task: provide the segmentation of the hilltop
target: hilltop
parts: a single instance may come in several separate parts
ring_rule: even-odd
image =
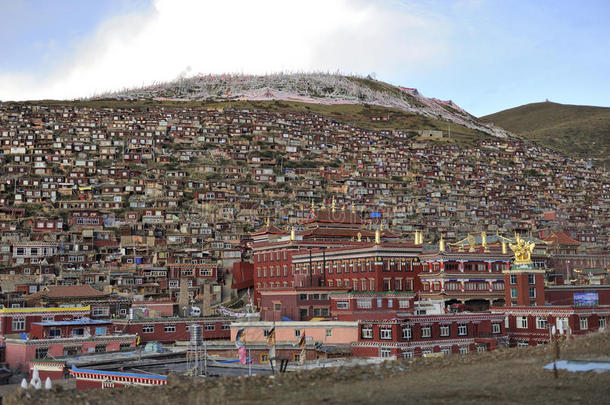
[[[417,115],[430,119],[453,123],[494,136],[503,138],[510,135],[504,130],[482,122],[452,102],[423,96],[417,89],[391,85],[368,77],[349,76],[317,73],[298,74],[242,75],[199,75],[165,83],[159,83],[135,89],[128,89],[117,92],[102,94],[92,99],[176,101],[198,101],[215,102],[238,101],[266,101],[275,100],[331,106],[326,111],[335,112],[334,106],[351,105],[366,105],[389,108],[404,113]]]
[[[535,142],[541,145],[573,157],[590,159],[601,165],[610,163],[610,108],[589,106],[567,105],[550,102],[528,104],[481,117],[484,122],[492,123]]]

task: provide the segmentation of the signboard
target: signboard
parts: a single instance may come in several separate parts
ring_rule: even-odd
[[[382,216],[380,212],[371,212],[370,215],[371,218],[380,218]]]
[[[588,292],[586,293],[573,293],[574,301],[574,307],[586,307],[597,306],[599,301],[598,292]]]

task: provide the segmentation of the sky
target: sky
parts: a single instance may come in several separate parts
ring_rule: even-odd
[[[254,74],[320,71],[375,76],[378,80],[417,89],[425,96],[452,100],[477,117],[528,103],[548,100],[559,103],[610,106],[610,1],[514,0],[378,0],[226,0],[220,1],[190,0],[0,0],[0,100],[65,99],[79,98],[199,73],[243,73]]]

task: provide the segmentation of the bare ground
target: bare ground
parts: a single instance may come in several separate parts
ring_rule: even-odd
[[[167,404],[314,404],[399,404],[404,403],[429,404],[610,404],[610,373],[572,373],[560,370],[556,380],[552,371],[545,371],[541,368],[553,360],[553,346],[543,346],[534,348],[508,349],[487,353],[387,362],[378,366],[330,369],[290,373],[285,375],[225,378],[196,382],[176,377],[171,378],[168,386],[160,388],[136,388],[109,390],[36,392],[20,390],[5,399],[4,404],[89,404],[132,404],[136,405]],[[610,359],[610,335],[605,333],[574,339],[561,345],[561,359]]]

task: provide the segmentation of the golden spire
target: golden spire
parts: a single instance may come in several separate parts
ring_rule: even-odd
[[[269,227],[270,227],[270,219],[268,216],[266,219],[266,226]]]
[[[353,202],[351,204],[351,212],[354,213],[355,213],[355,206]]]
[[[416,246],[417,245],[419,244],[419,234],[417,230],[415,232],[414,240],[415,238],[414,242]]]
[[[441,235],[439,243],[439,251],[441,252],[445,252],[445,243],[442,235]]]
[[[313,198],[311,201],[311,212],[315,212],[315,206]]]
[[[380,242],[380,233],[379,229],[376,229],[375,234],[375,242],[376,244],[380,244],[381,240]]]
[[[343,204],[341,210],[342,212],[346,210],[346,208],[345,204]]]
[[[383,222],[381,222],[380,227],[380,231],[383,232]]]
[[[332,198],[331,207],[331,212],[333,212],[334,213],[336,209],[335,199],[334,195]]]
[[[507,254],[506,243],[503,239],[502,242],[502,254]]]
[[[292,226],[291,229],[290,236],[290,240],[293,241],[295,240],[295,233],[294,226]]]
[[[361,232],[358,232],[357,235],[357,241],[360,242],[361,242],[362,235]]]

